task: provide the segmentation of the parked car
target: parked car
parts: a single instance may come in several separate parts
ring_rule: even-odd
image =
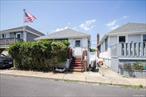
[[[3,68],[8,68],[13,67],[13,59],[9,56],[3,55],[5,54],[0,54],[0,66],[1,70]]]

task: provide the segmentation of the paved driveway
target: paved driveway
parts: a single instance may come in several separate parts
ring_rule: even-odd
[[[11,76],[5,75],[0,75],[0,97],[146,97],[146,94],[144,89],[137,89],[122,87],[111,86],[99,85],[94,84],[82,83],[66,81],[53,80],[41,78],[22,77]]]

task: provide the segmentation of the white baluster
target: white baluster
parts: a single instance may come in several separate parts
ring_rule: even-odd
[[[139,43],[137,42],[136,44],[136,48],[137,56],[139,56]]]
[[[124,56],[126,56],[126,43],[124,43]]]
[[[143,56],[143,43],[141,41],[140,46],[140,56]]]

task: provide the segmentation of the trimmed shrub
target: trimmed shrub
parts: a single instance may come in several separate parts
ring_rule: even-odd
[[[129,71],[133,71],[132,65],[130,64],[124,64],[124,70]]]
[[[66,60],[67,56],[67,49],[69,45],[69,42],[64,40],[65,41],[46,40],[42,40],[44,41],[30,42],[20,42],[13,45],[9,48],[9,54],[11,55],[15,62],[15,66],[17,69],[30,70],[44,71],[48,71],[53,70],[54,67],[63,66]]]
[[[139,63],[134,63],[133,65],[133,69],[136,70],[140,71],[144,70],[144,65]]]

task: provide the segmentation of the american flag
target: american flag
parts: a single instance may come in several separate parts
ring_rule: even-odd
[[[24,11],[24,22],[30,23],[29,22],[31,23],[37,18],[28,12],[26,12],[25,8]]]

